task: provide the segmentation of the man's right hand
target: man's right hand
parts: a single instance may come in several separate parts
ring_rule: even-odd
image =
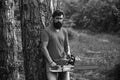
[[[58,65],[56,63],[52,61],[50,64],[51,67]]]
[[[50,65],[52,69],[56,69],[55,70],[59,69],[60,66],[58,65],[54,62],[53,61]]]

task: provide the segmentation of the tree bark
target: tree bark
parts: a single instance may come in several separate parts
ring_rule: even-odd
[[[44,65],[43,64],[44,60],[39,46],[40,40],[40,33],[44,28],[50,24],[51,19],[51,15],[54,10],[59,8],[58,5],[59,1],[57,0],[0,0],[0,58],[0,80],[46,80],[45,69]]]
[[[46,27],[50,24],[51,19],[51,15],[54,10],[58,8],[57,7],[58,1],[56,0],[23,0],[21,4],[22,8],[22,20],[21,18],[22,24],[22,37],[23,45],[24,61],[24,66],[25,70],[26,80],[47,80],[45,73],[45,67],[44,58],[41,51],[40,50],[39,43],[40,45],[40,32]]]
[[[21,31],[20,21],[19,17],[20,19],[20,14],[19,9],[20,11],[19,4],[19,0],[0,0],[0,4],[2,4],[2,6],[0,10],[1,15],[0,16],[1,22],[0,26],[1,24],[1,30],[0,32],[2,36],[0,43],[1,41],[0,46],[2,43],[3,50],[2,48],[2,53],[0,50],[0,57],[4,58],[2,59],[4,60],[0,60],[4,63],[3,68],[4,66],[4,72],[2,67],[2,69],[1,69],[4,73],[0,75],[3,77],[1,80],[20,80],[20,79],[24,80],[24,74],[23,59],[24,61],[23,57],[22,48]],[[1,55],[4,54],[3,56]]]

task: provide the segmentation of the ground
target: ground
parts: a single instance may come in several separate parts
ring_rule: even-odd
[[[120,56],[119,51],[120,53],[120,37],[113,35],[102,33],[97,34],[88,32],[86,31],[76,31],[72,33],[75,34],[70,41],[71,53],[75,55],[76,57],[75,69],[73,73],[71,73],[72,75],[71,79],[74,80],[115,80],[108,76],[111,73],[109,72],[115,68],[115,67],[119,62]],[[112,79],[109,79],[110,78]]]

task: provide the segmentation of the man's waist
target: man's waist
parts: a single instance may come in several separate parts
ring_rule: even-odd
[[[59,65],[66,65],[68,63],[68,59],[64,58],[59,58],[61,59],[54,59],[55,62]]]

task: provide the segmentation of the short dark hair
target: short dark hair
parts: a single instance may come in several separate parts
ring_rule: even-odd
[[[63,15],[64,17],[64,13],[63,12],[59,10],[55,10],[52,15],[53,18],[57,17],[55,16],[59,16]]]

